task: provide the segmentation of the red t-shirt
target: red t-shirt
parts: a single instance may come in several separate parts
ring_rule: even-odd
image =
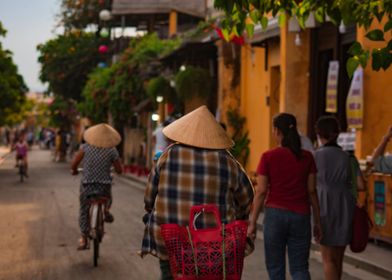
[[[307,182],[309,174],[315,174],[317,171],[313,156],[309,151],[302,150],[302,156],[299,160],[288,148],[282,147],[278,147],[263,154],[257,169],[257,173],[268,177],[269,185],[265,205],[267,207],[284,209],[301,214],[310,214],[310,205],[307,187]]]

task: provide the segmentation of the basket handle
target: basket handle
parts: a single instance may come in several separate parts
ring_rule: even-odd
[[[196,227],[196,221],[199,216],[204,213],[210,213],[214,215],[216,222],[216,229],[221,231],[222,225],[219,211],[216,205],[210,204],[204,204],[206,205],[201,205],[193,206],[190,211],[189,226],[190,230],[195,231],[199,230]]]

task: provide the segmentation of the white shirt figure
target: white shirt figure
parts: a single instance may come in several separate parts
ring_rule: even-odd
[[[157,128],[154,130],[153,135],[155,138],[155,143],[154,154],[156,154],[164,151],[168,144],[168,142],[162,131],[163,130],[163,126],[162,124],[158,124]]]
[[[313,145],[311,141],[307,136],[300,134],[301,140],[302,149],[306,150],[312,153],[313,155],[315,151],[315,150]]]

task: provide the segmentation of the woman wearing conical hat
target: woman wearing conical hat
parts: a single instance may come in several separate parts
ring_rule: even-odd
[[[81,235],[78,246],[78,250],[86,249],[87,245],[87,236],[89,232],[89,205],[88,200],[89,196],[94,195],[102,196],[110,198],[105,208],[105,222],[113,222],[114,218],[109,211],[111,204],[111,183],[112,185],[111,169],[112,165],[118,174],[122,174],[122,168],[118,152],[115,147],[121,142],[121,137],[115,129],[106,124],[98,124],[87,129],[84,134],[84,139],[86,143],[82,145],[81,149],[76,155],[72,164],[71,169],[73,176],[78,174],[77,168],[83,159],[83,174],[80,187],[80,215],[79,220]]]
[[[162,275],[162,279],[173,279],[170,272],[168,258],[160,230],[160,224],[175,223],[181,225],[188,225],[191,206],[203,204],[214,204],[218,206],[223,222],[228,223],[240,219],[247,220],[253,198],[253,187],[247,175],[241,166],[227,150],[233,145],[233,141],[229,138],[225,131],[208,110],[206,106],[202,106],[170,124],[162,130],[166,137],[175,142],[164,151],[150,174],[145,194],[146,226],[142,247],[141,255],[151,254],[159,258]],[[203,221],[201,227],[207,226],[208,221]]]

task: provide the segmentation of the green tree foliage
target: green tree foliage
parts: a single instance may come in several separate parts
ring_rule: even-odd
[[[179,98],[184,101],[190,99],[197,97],[204,97],[208,98],[210,96],[212,89],[212,81],[208,70],[201,68],[189,66],[185,70],[177,73],[176,78],[176,90]]]
[[[104,71],[97,70],[89,79],[83,93],[84,99],[82,107],[93,109],[100,105],[102,109],[107,108],[113,118],[116,125],[128,123],[133,113],[132,108],[140,102],[148,97],[145,87],[145,82],[150,79],[152,75],[159,73],[155,69],[151,69],[152,62],[160,56],[168,53],[180,44],[178,40],[160,40],[156,34],[152,34],[132,40],[129,48],[124,51],[118,62],[110,66],[110,68]],[[101,85],[104,84],[108,86],[106,88],[99,91],[108,98],[94,99],[98,91],[96,85]],[[94,119],[96,116],[92,116],[93,110],[83,110],[87,117]],[[96,81],[102,79],[102,84]]]
[[[40,78],[42,82],[48,82],[49,86],[48,91],[53,92],[55,96],[60,96],[66,99],[80,100],[82,90],[87,80],[88,75],[96,66],[100,59],[100,55],[98,51],[99,46],[99,42],[94,34],[80,31],[73,31],[57,37],[42,44],[37,47],[40,54],[38,59],[41,64]]]
[[[327,15],[333,23],[338,25],[342,22],[347,25],[354,23],[360,27],[364,27],[368,32],[366,36],[371,40],[384,42],[384,47],[371,50],[364,50],[358,42],[355,47],[349,51],[352,55],[347,64],[347,69],[350,76],[359,65],[366,66],[371,53],[372,59],[372,68],[375,70],[386,69],[392,64],[392,40],[386,41],[384,37],[384,33],[391,33],[392,29],[392,0],[365,0],[361,1],[357,0],[304,0],[300,1],[294,0],[275,1],[273,0],[215,0],[214,4],[216,8],[224,10],[226,18],[222,21],[223,33],[227,40],[231,33],[241,35],[246,30],[248,35],[252,36],[255,24],[260,24],[265,28],[268,23],[268,15],[277,16],[279,17],[280,22],[285,22],[286,18],[295,16],[303,29],[305,26],[305,22],[312,11],[317,21],[321,23],[325,21]],[[384,25],[383,29],[369,30],[370,26],[376,20]],[[252,21],[247,21],[248,16]]]
[[[82,29],[86,28],[90,24],[99,24],[99,12],[104,9],[110,7],[112,1],[106,0],[61,0],[61,12],[59,16],[60,18],[60,24],[68,30],[74,28],[78,29]]]
[[[108,90],[110,86],[110,82],[112,75],[112,70],[109,68],[97,68],[89,75],[87,83],[83,90],[82,96],[84,101],[80,103],[78,107],[80,111],[83,115],[88,116],[91,121],[95,123],[107,122],[109,105],[108,106],[109,98]]]
[[[5,125],[3,124],[11,125],[15,124],[18,120],[16,117],[21,111],[24,105],[26,99],[25,94],[28,90],[21,75],[18,74],[17,66],[13,63],[12,54],[10,51],[4,49],[0,41],[0,126]],[[6,34],[6,30],[2,26],[0,21],[0,37],[4,37]]]
[[[152,78],[149,82],[147,88],[147,92],[150,97],[155,101],[158,96],[162,96],[165,100],[166,101],[170,103],[175,103],[176,101],[176,93],[173,87],[171,87],[170,82],[162,76],[157,76],[159,77]]]
[[[56,96],[53,100],[49,107],[50,125],[56,127],[69,128],[72,123],[74,123],[78,115],[76,108],[76,103],[70,99],[66,99],[60,96]]]

